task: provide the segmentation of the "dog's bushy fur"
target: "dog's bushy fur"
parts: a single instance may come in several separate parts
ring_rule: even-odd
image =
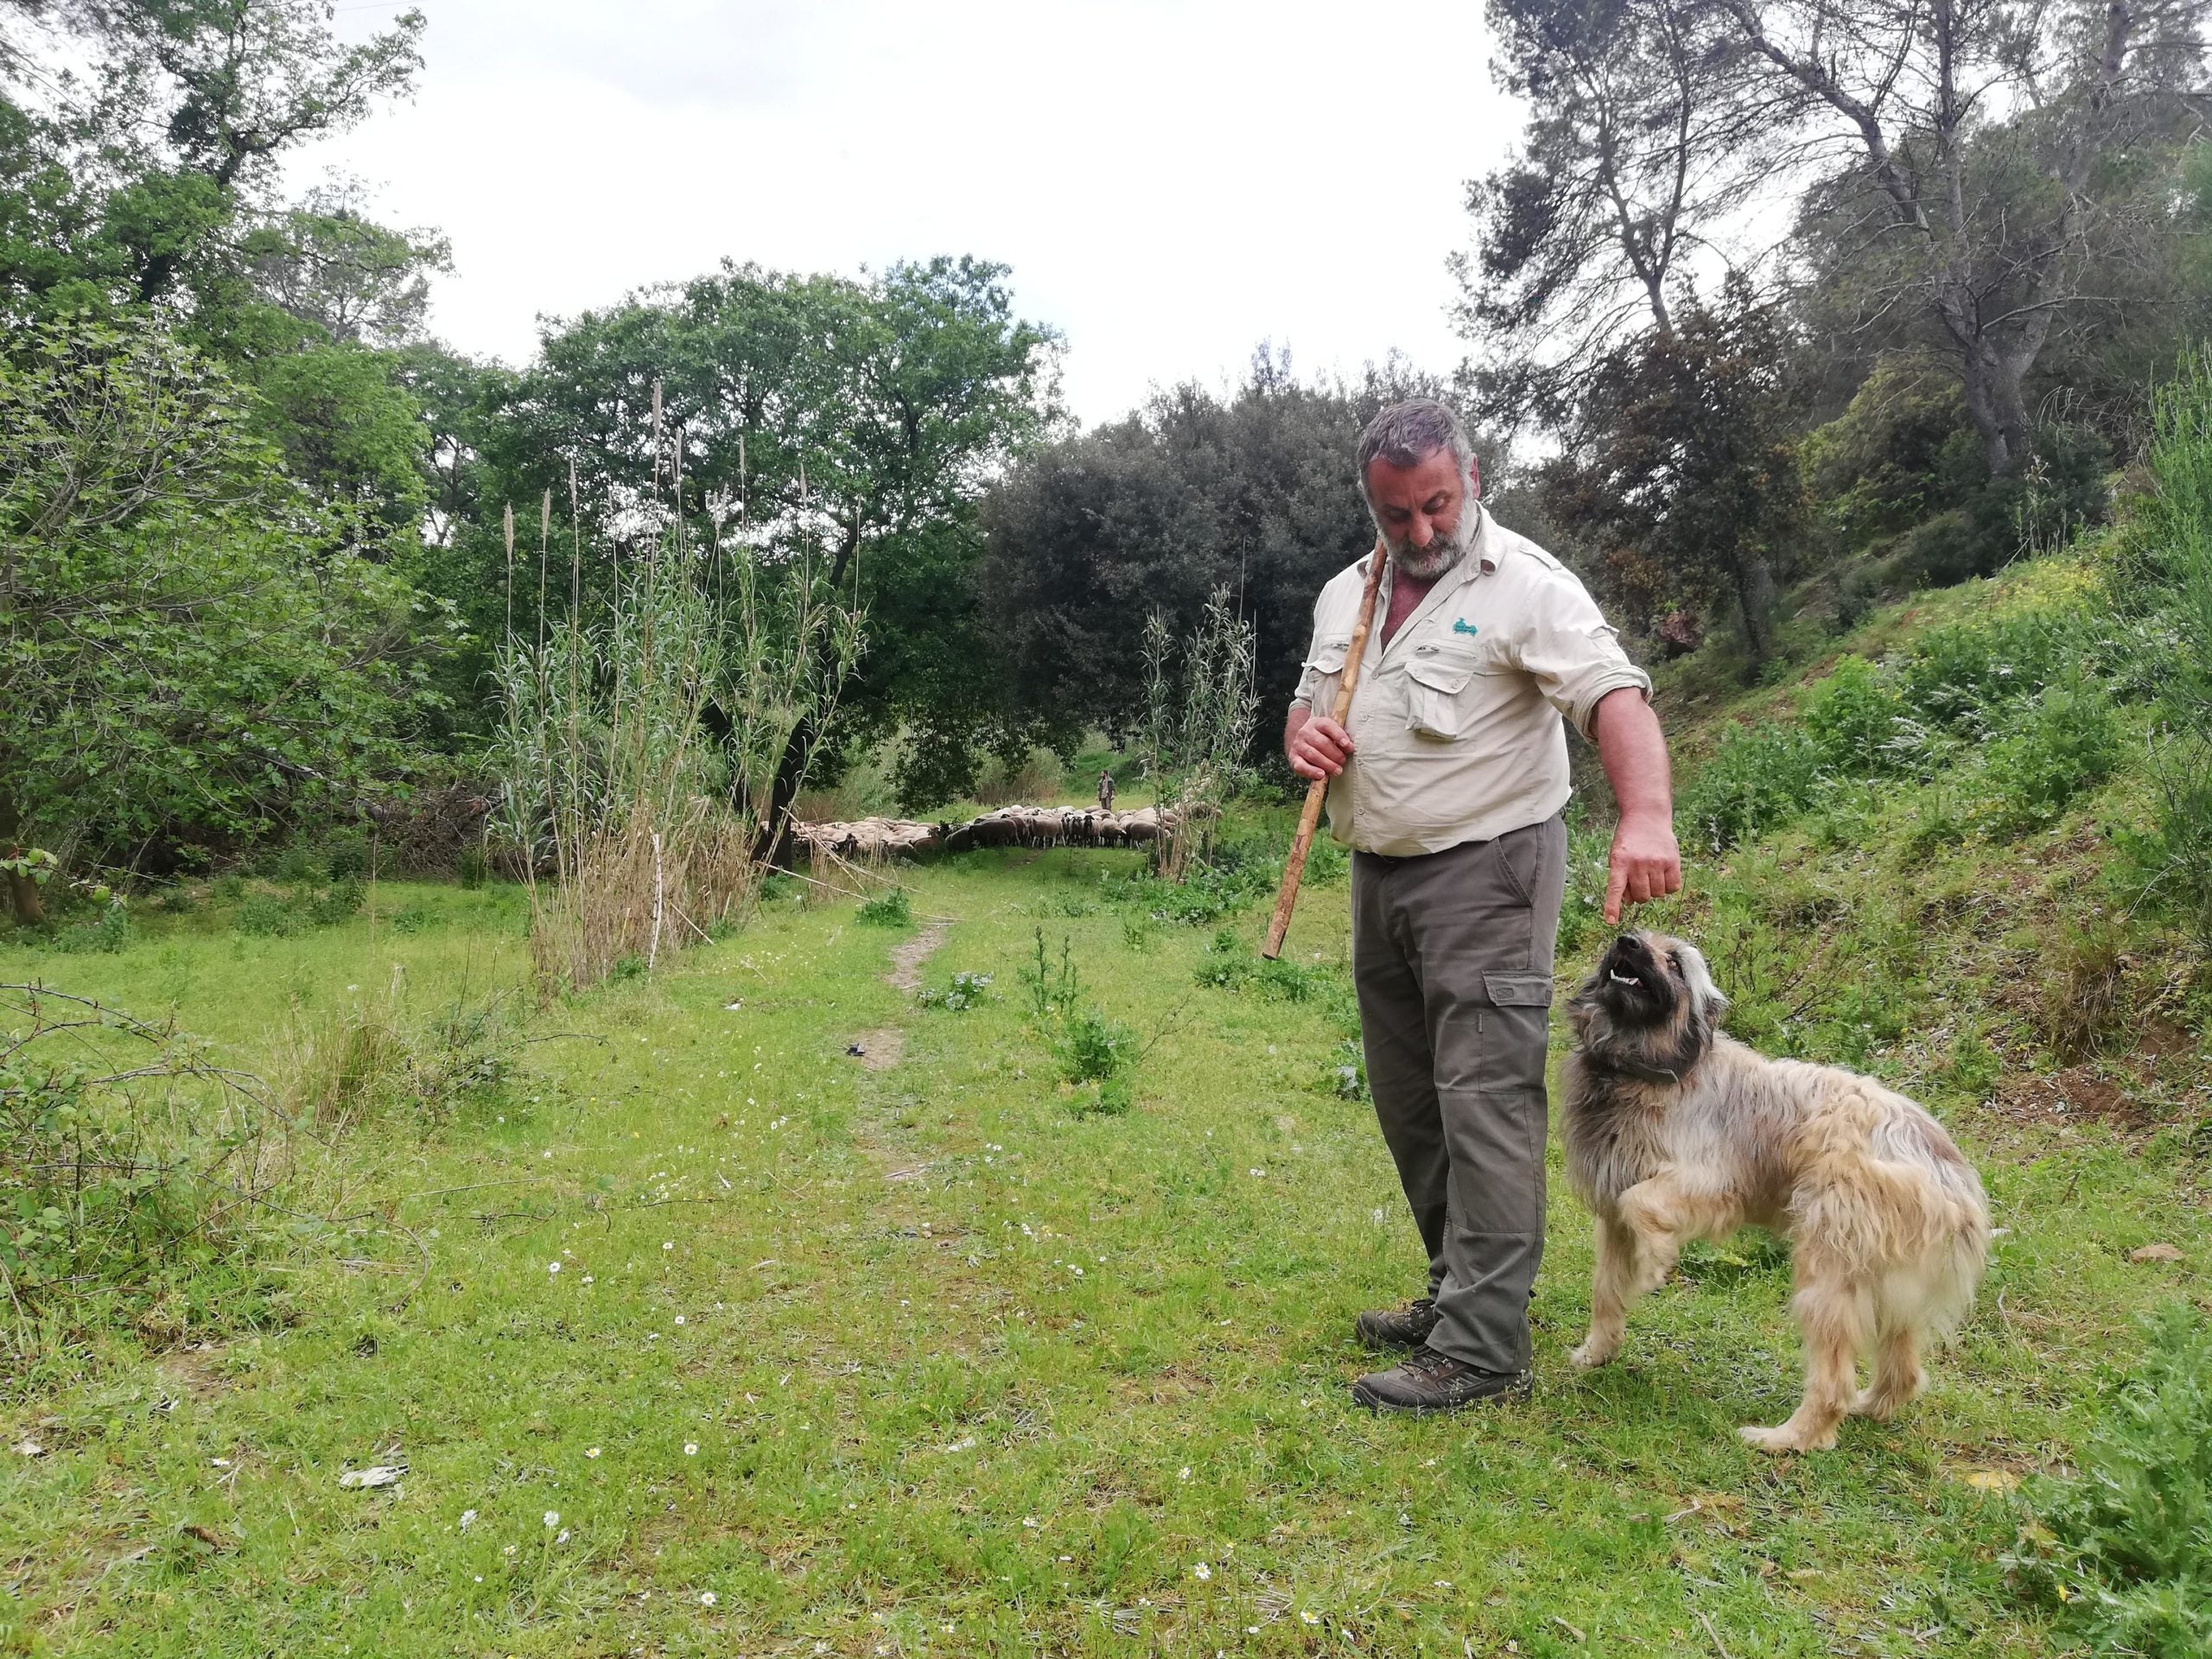
[[[1667,936],[1630,932],[1619,938],[1568,1007],[1578,1043],[1569,1058],[1563,1125],[1570,1180],[1596,1217],[1597,1260],[1590,1334],[1573,1357],[1583,1367],[1605,1364],[1618,1352],[1628,1307],[1667,1279],[1684,1243],[1762,1224],[1792,1241],[1796,1314],[1808,1345],[1803,1401],[1783,1425],[1739,1430],[1751,1444],[1775,1452],[1828,1448],[1845,1414],[1886,1418],[1921,1390],[1923,1342],[1954,1331],[1969,1311],[1985,1264],[1990,1224],[1981,1183],[1942,1128],[1916,1102],[1843,1068],[1766,1058],[1719,1031],[1726,1004],[1695,948]],[[1857,1389],[1857,1361],[1872,1359],[1871,1385]]]

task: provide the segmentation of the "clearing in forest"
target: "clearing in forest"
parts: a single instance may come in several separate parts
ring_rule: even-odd
[[[118,1343],[71,1388],[42,1376],[0,1426],[42,1451],[0,1465],[10,1638],[53,1653],[1166,1652],[2044,1652],[2047,1636],[1993,1562],[2017,1528],[2002,1489],[2080,1433],[2096,1376],[2187,1266],[2127,1258],[2153,1238],[2202,1262],[2212,1235],[2171,1162],[2103,1126],[1954,1120],[1989,1179],[2002,1237],[1979,1313],[1922,1402],[1895,1426],[1851,1423],[1834,1455],[1775,1462],[1740,1446],[1733,1426],[1779,1416],[1798,1378],[1783,1253],[1756,1245],[1699,1253],[1637,1319],[1623,1362],[1586,1378],[1565,1363],[1586,1309],[1586,1218],[1555,1183],[1532,1402],[1462,1419],[1376,1420],[1348,1403],[1353,1315],[1414,1290],[1420,1262],[1392,1171],[1344,1057],[1344,886],[1325,876],[1306,893],[1286,965],[1257,967],[1255,910],[1189,926],[1167,918],[1135,855],[1060,851],[1021,865],[988,852],[906,873],[919,926],[862,925],[851,907],[772,897],[747,931],[536,1016],[518,1071],[435,1126],[389,1117],[352,1131],[348,1247],[283,1262],[277,1317],[189,1352],[137,1360]],[[404,935],[359,921],[297,938],[243,939],[194,917],[112,956],[73,959],[71,982],[130,1007],[162,1007],[260,1065],[286,1023],[335,1014],[398,972],[417,1011],[522,977],[517,896],[386,885],[378,904],[416,918]],[[1131,1036],[1130,1109],[1117,1115],[1065,1081],[1031,1004],[1040,929],[1050,973]],[[900,1064],[871,1071],[845,1052],[854,1032],[900,1033]],[[346,1471],[404,1463],[397,1484],[353,1490]],[[7,978],[54,971],[54,959],[8,951]]]

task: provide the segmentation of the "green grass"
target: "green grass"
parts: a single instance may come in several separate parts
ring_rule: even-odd
[[[1897,1426],[1849,1425],[1835,1454],[1777,1464],[1741,1447],[1732,1427],[1786,1414],[1797,1377],[1781,1252],[1716,1253],[1642,1310],[1620,1364],[1586,1379],[1564,1363],[1587,1304],[1585,1219],[1559,1192],[1535,1311],[1539,1384],[1532,1402],[1463,1420],[1376,1420],[1349,1406],[1352,1315],[1418,1287],[1417,1248],[1367,1107],[1338,1096],[1340,1031],[1323,1001],[1198,984],[1212,925],[1128,927],[1097,880],[1137,868],[1125,854],[977,855],[911,874],[915,915],[951,918],[923,983],[988,972],[995,994],[958,1015],[925,1008],[885,981],[900,933],[854,925],[854,908],[776,901],[744,934],[537,1018],[524,1077],[427,1136],[404,1124],[363,1124],[342,1150],[354,1236],[289,1258],[289,1324],[205,1332],[206,1346],[142,1354],[127,1338],[18,1390],[0,1428],[49,1452],[0,1460],[1,1631],[27,1651],[177,1653],[958,1653],[1639,1652],[2035,1654],[2053,1640],[1995,1563],[2017,1519],[1966,1473],[2051,1467],[2085,1426],[2136,1314],[2184,1282],[2126,1255],[2155,1236],[2202,1261],[2212,1240],[2176,1146],[2133,1147],[2090,1124],[2042,1135],[1955,1117],[1987,1173],[2005,1236],[1979,1313],[1925,1401]],[[0,975],[41,975],[212,1033],[238,1061],[264,1065],[289,1005],[335,1009],[399,965],[422,1002],[520,980],[522,915],[511,893],[385,885],[378,908],[416,917],[405,934],[363,918],[298,938],[238,938],[211,912],[146,924],[119,955],[0,951]],[[1070,944],[1086,1000],[1137,1033],[1128,1116],[1082,1111],[1018,988],[1039,926]],[[1344,887],[1305,895],[1293,952],[1318,983],[1344,976]],[[395,1452],[411,1465],[397,1489],[340,1491],[339,1476]],[[899,1063],[872,1072],[844,1051],[897,1028]]]
[[[2152,812],[2138,709],[2125,716],[2113,777],[2086,773],[2032,823],[1999,823],[2001,745],[1963,745],[1927,777],[1839,775],[1746,845],[1692,860],[1688,892],[1649,918],[1703,943],[1747,1040],[1868,1070],[1928,1102],[1984,1170],[2001,1234],[1975,1318],[1899,1423],[1849,1423],[1834,1453],[1776,1463],[1739,1445],[1732,1427],[1786,1414],[1799,1380],[1784,1250],[1757,1237],[1699,1251],[1635,1319],[1623,1360],[1588,1378],[1565,1364],[1587,1310],[1587,1222],[1554,1175],[1532,1402],[1460,1419],[1375,1419],[1350,1407],[1353,1315],[1414,1291],[1422,1263],[1344,1039],[1351,1024],[1342,861],[1318,861],[1283,963],[1256,963],[1267,873],[1248,837],[1230,874],[1180,890],[1144,878],[1137,854],[985,852],[900,873],[912,925],[879,927],[783,882],[745,931],[530,1017],[517,1071],[431,1113],[386,1099],[302,1162],[291,1217],[238,1301],[52,1350],[0,1392],[0,1441],[48,1449],[0,1459],[0,1652],[170,1654],[990,1653],[2023,1655],[2074,1650],[2069,1605],[2011,1561],[2037,1536],[2014,1479],[2069,1476],[2145,1342],[2139,1316],[2202,1293],[2212,1116],[2205,982],[2168,923],[2126,909],[2107,872],[2113,841]],[[304,1027],[482,1007],[524,984],[524,908],[513,888],[383,884],[359,913],[259,934],[236,925],[255,888],[137,913],[109,951],[0,947],[0,979],[40,977],[207,1033],[232,1064],[275,1069]],[[1872,616],[1837,648],[1878,657],[1957,620],[2075,605],[2083,567],[2059,559]],[[1777,721],[1804,701],[1792,685],[1732,694],[1696,659],[1676,668],[1675,746],[1690,783],[1730,720]],[[1560,969],[1570,981],[1602,944],[1603,827],[1577,824]],[[410,1468],[395,1489],[341,1491],[340,1472],[401,1456]],[[889,983],[895,960],[928,942],[918,995]],[[2177,1246],[2181,1262],[2129,1260],[2146,1243]],[[1838,704],[1822,731],[1874,727]]]

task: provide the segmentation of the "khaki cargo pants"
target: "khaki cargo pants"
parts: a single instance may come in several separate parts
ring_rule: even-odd
[[[1517,1372],[1530,1362],[1527,1311],[1543,1246],[1548,1103],[1545,1070],[1554,950],[1564,890],[1566,832],[1560,817],[1497,837],[1413,858],[1356,853],[1352,861],[1352,959],[1368,1075],[1379,1122],[1429,1259],[1429,1290],[1440,1316],[1429,1344],[1445,1353],[1492,1371]]]

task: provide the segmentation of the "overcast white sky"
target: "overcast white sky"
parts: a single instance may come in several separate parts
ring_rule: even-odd
[[[1122,414],[1155,385],[1234,378],[1263,338],[1290,348],[1298,370],[1351,369],[1395,349],[1440,371],[1458,363],[1446,255],[1468,241],[1462,185],[1502,156],[1516,122],[1489,84],[1478,4],[1409,10],[1390,24],[1363,7],[1280,0],[421,0],[429,18],[420,95],[303,156],[292,176],[302,188],[333,166],[365,180],[388,223],[439,227],[452,239],[457,272],[438,284],[434,327],[457,347],[520,364],[534,348],[537,320],[611,303],[635,287],[709,270],[724,256],[779,268],[844,272],[944,251],[1007,263],[1020,309],[1065,335],[1065,391],[1086,425]],[[335,22],[348,39],[366,35],[399,8],[341,0]]]

